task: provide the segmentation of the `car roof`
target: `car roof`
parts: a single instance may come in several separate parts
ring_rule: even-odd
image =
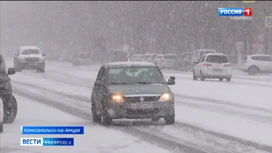
[[[31,49],[38,49],[39,51],[39,47],[35,46],[23,46],[19,47],[20,50]]]
[[[155,67],[157,66],[153,63],[151,62],[140,62],[134,61],[136,62],[132,61],[134,62],[111,62],[104,64],[108,67],[125,67],[140,66]]]
[[[217,55],[228,56],[226,54],[220,53],[209,53],[205,54],[202,56],[206,55],[210,56],[211,55]]]

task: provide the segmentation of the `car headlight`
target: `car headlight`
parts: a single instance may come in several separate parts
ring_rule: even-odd
[[[160,98],[159,101],[161,102],[173,100],[171,99],[173,98],[171,93],[163,93]]]
[[[124,99],[122,94],[112,94],[111,97],[112,101],[116,103],[120,103],[124,102]]]

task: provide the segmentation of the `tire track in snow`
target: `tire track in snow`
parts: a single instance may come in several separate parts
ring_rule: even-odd
[[[110,128],[121,131],[134,136],[139,137],[143,140],[147,141],[148,142],[155,143],[161,147],[165,148],[169,150],[174,150],[179,152],[196,153],[208,153],[197,148],[196,148],[172,141],[168,139],[155,135],[154,134],[133,128],[128,128],[108,127]],[[26,91],[18,90],[15,87],[14,93],[34,100],[36,101],[55,108],[68,113],[79,117],[85,119],[90,120],[92,116],[90,112],[82,111],[82,109],[69,106],[65,105],[61,102],[58,102],[61,100],[51,99],[45,99],[44,97],[34,94],[30,94]],[[97,124],[93,123],[94,126],[99,124]],[[103,127],[104,129],[104,126],[100,126]]]
[[[147,140],[153,142],[156,140],[156,143],[162,143],[167,147],[172,146],[169,148],[175,149],[174,146],[178,148],[180,150],[184,150],[184,144],[180,144],[175,141],[179,141],[177,140],[170,140],[162,137],[168,136],[166,137],[173,137],[173,135],[171,135],[158,131],[159,132],[161,136],[154,134],[154,130],[153,128],[147,131],[143,131],[143,129],[135,129],[136,128],[131,127],[127,129],[120,127],[123,129],[120,131],[125,131],[130,134],[137,136],[141,135],[139,136],[145,140]],[[90,112],[82,110],[82,109],[66,105],[55,100],[44,99],[44,97],[34,94],[30,94],[26,91],[21,91],[15,88],[15,93],[19,94],[50,106],[80,117],[86,119],[90,119],[92,115],[91,114]],[[193,133],[200,131],[222,139],[224,139],[228,141],[234,141],[237,143],[242,144],[248,147],[249,146],[262,150],[268,151],[272,151],[272,147],[263,145],[249,141],[243,140],[230,136],[229,136],[211,131],[206,130],[196,126],[185,123],[180,122],[176,122],[176,124],[179,128],[180,129],[185,128],[182,126],[186,125],[187,129],[189,126],[192,130],[193,128]],[[185,146],[186,150],[192,153],[192,145],[187,147],[188,143]],[[212,152],[217,153],[216,149],[212,149],[210,148],[208,152]],[[203,152],[195,147],[193,152]],[[116,127],[113,128],[119,130],[121,129],[117,127]],[[56,94],[51,95],[54,97]],[[187,143],[183,141],[182,141],[183,143]],[[149,128],[144,128],[144,129],[148,129]],[[83,107],[85,106],[80,106]],[[212,140],[215,141],[217,140]]]

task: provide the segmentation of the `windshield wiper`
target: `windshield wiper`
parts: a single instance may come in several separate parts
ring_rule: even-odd
[[[114,82],[112,83],[107,83],[110,84],[115,84],[115,85],[119,84],[123,84],[124,85],[128,83],[122,83]]]

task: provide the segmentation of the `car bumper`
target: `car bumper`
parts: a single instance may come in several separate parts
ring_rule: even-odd
[[[114,119],[119,119],[123,118],[130,119],[145,119],[155,117],[160,118],[164,118],[164,117],[173,115],[175,111],[173,102],[145,102],[143,103],[149,104],[147,103],[151,104],[152,103],[153,107],[148,109],[133,109],[131,103],[124,103],[120,105],[116,105],[108,109],[108,114]]]
[[[221,72],[213,72],[213,70],[205,70],[203,71],[202,71],[205,78],[212,78],[227,77],[231,77],[232,75],[232,74],[231,70],[224,70]]]
[[[40,61],[36,62],[20,62],[20,66],[25,69],[34,69],[38,67],[44,67],[45,66],[45,62],[43,61]]]

